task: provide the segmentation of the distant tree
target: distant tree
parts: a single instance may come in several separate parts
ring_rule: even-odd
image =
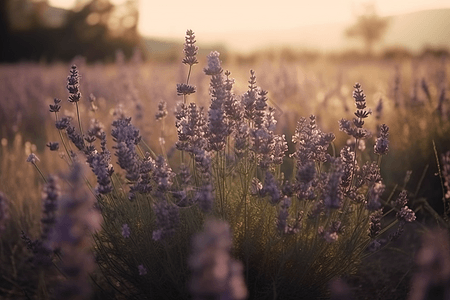
[[[373,48],[376,42],[380,41],[383,37],[388,27],[389,22],[387,18],[383,18],[378,15],[373,4],[366,4],[364,13],[359,15],[355,23],[347,29],[345,33],[347,37],[356,38],[362,39],[365,45],[366,54],[370,56],[373,52]]]
[[[22,60],[43,61],[69,61],[78,55],[85,57],[89,62],[98,61],[114,61],[116,50],[122,50],[127,58],[131,57],[135,48],[145,49],[142,39],[137,28],[139,16],[137,0],[128,0],[122,4],[114,5],[111,0],[77,0],[75,9],[68,11],[52,8],[47,0],[0,0],[0,62],[13,62]],[[49,16],[51,11],[61,14],[62,21],[57,23]]]

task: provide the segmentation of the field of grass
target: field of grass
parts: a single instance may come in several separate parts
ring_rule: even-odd
[[[115,65],[87,64],[79,57],[70,64],[45,65],[26,63],[0,66],[0,299],[222,299],[448,299],[450,292],[449,203],[450,189],[450,117],[449,82],[450,63],[447,57],[428,57],[385,60],[373,58],[342,61],[334,59],[286,60],[281,56],[244,61],[228,56],[222,63],[218,51],[199,58],[192,31],[187,33],[183,56],[175,63],[125,61],[119,52]]]

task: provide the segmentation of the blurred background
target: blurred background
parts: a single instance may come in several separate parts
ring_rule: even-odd
[[[356,55],[371,56],[418,55],[432,51],[442,54],[450,45],[450,2],[443,0],[421,1],[398,1],[380,0],[371,2],[356,0],[333,0],[303,1],[281,0],[263,5],[258,1],[244,1],[230,0],[225,3],[212,6],[207,0],[177,1],[161,1],[157,3],[147,0],[0,0],[0,35],[1,39],[0,62],[30,61],[69,61],[79,54],[89,61],[113,62],[117,50],[121,49],[128,59],[136,49],[140,49],[144,59],[151,58],[169,60],[178,58],[181,54],[184,32],[192,28],[196,33],[200,48],[206,52],[212,49],[219,50],[223,56],[231,54],[247,59],[256,53],[262,55],[307,56],[336,55],[341,56]]]

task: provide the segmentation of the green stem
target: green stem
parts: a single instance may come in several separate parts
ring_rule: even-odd
[[[70,155],[69,151],[64,139],[63,138],[63,134],[62,136],[61,130],[57,129],[60,136],[60,138],[61,140],[67,155],[71,163],[73,163],[72,159]],[[55,114],[55,120],[58,121],[58,116],[56,111]]]
[[[189,69],[187,77],[186,84],[189,84],[189,81],[191,73],[192,65],[191,66],[190,64]]]
[[[39,168],[36,164],[37,163],[33,162],[32,163],[36,169],[43,179],[46,184],[47,182],[47,181],[45,177]]]
[[[153,159],[156,159],[157,157],[156,153],[153,151],[143,139],[141,139],[141,143],[146,147],[149,152],[153,157]]]
[[[79,126],[81,135],[83,138],[83,132],[81,123],[79,111],[78,102],[75,102],[77,111],[77,115],[78,121]]]
[[[358,145],[358,140],[356,137],[355,139],[354,153],[353,170],[351,180],[348,190],[349,191],[350,191],[353,185],[354,176],[356,172],[356,152]]]
[[[432,140],[434,153],[435,153],[436,161],[438,169],[438,171],[441,183],[442,193],[443,196],[442,197],[444,212],[444,220],[445,218],[447,222],[448,220],[447,211],[447,207],[445,199],[446,192],[445,191],[442,173],[441,169],[438,155],[436,147],[434,140]]]

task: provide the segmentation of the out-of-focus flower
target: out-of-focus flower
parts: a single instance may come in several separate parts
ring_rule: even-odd
[[[126,238],[130,237],[131,232],[129,227],[128,224],[123,224],[122,227],[122,235],[125,239]]]
[[[138,271],[140,276],[143,276],[147,274],[147,270],[144,265],[142,265],[142,264],[138,266]]]
[[[231,258],[230,253],[232,245],[232,238],[229,225],[223,221],[210,219],[205,222],[204,231],[196,235],[193,240],[192,247],[192,253],[188,261],[189,266],[192,271],[192,276],[189,283],[189,288],[195,299],[223,299],[238,300],[245,299],[248,295],[243,276],[243,268],[242,263]]]
[[[424,235],[421,249],[418,252],[416,258],[416,263],[418,267],[418,271],[413,277],[411,285],[412,289],[407,300],[450,299],[450,244],[448,231],[438,230],[439,231],[429,232]],[[438,294],[440,298],[436,298]]]
[[[1,192],[0,193],[0,237],[2,233],[5,230],[6,226],[5,227],[6,222],[9,218],[9,202],[6,196],[6,195]]]

